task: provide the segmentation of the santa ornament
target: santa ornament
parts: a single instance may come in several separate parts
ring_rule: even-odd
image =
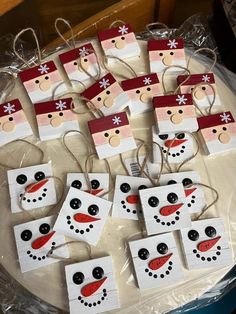
[[[65,266],[66,279],[69,302],[70,314],[76,314],[80,313],[89,314],[95,314],[109,311],[120,308],[118,290],[116,286],[113,266],[112,263],[112,259],[110,256],[106,256]]]
[[[135,115],[144,113],[152,110],[152,99],[154,96],[162,94],[162,88],[158,78],[157,74],[149,74],[122,81],[121,85],[123,89],[128,95],[130,99],[129,111],[131,115]]]
[[[198,118],[199,129],[199,133],[204,146],[204,149],[207,155],[210,155],[216,153],[224,152],[236,148],[236,124],[234,119],[230,111],[226,111],[228,112],[224,112],[208,116]]]
[[[129,242],[129,245],[136,275],[137,279],[138,285],[141,290],[153,288],[158,288],[162,286],[174,284],[179,281],[183,280],[183,274],[176,244],[172,233],[165,233],[165,234],[148,237],[144,239],[137,240]]]
[[[181,241],[186,262],[186,265],[189,270],[195,269],[210,268],[221,268],[226,266],[233,265],[234,261],[233,262],[232,250],[229,243],[229,239],[226,231],[224,225],[222,218],[212,218],[210,219],[204,219],[192,222],[192,226],[188,228],[183,228],[180,232],[181,237]]]
[[[122,112],[111,115],[90,121],[89,120],[88,125],[89,129],[92,136],[96,151],[97,151],[98,157],[100,159],[108,158],[127,151],[135,149],[136,145],[129,122],[127,116],[126,112]]]
[[[61,260],[50,257],[50,250],[57,246],[59,246],[57,249],[58,255],[62,258],[69,258],[69,252],[67,247],[65,244],[65,239],[63,235],[59,234],[52,230],[52,227],[55,221],[55,216],[49,216],[51,217],[46,217],[25,223],[15,226],[14,227],[14,231],[17,250],[18,254],[18,258],[20,265],[22,273],[40,268],[60,261]]]
[[[169,66],[175,66],[173,65],[179,66],[186,67],[186,61],[185,56],[184,43],[183,39],[161,39],[157,40],[153,39],[148,41],[148,45],[147,47],[149,55],[150,69],[150,73],[159,73],[163,72],[163,70]],[[170,71],[179,71],[179,69],[173,67]]]
[[[100,111],[105,115],[113,114],[120,111],[129,106],[130,102],[128,95],[121,87],[114,77],[109,73],[103,77],[96,82],[81,93],[81,95],[92,102],[87,102],[88,107],[94,109],[96,115],[96,108]],[[91,107],[91,103],[94,105]]]
[[[79,124],[77,119],[77,115],[72,111],[73,106],[73,102],[72,98],[65,98],[63,99],[55,100],[39,103],[34,104],[39,134],[41,140],[49,140],[61,137],[66,131],[73,130],[79,130]]]
[[[162,134],[163,133],[168,133],[185,131],[194,132],[198,130],[198,126],[196,114],[191,94],[178,94],[176,95],[171,95],[157,96],[153,98],[153,102],[154,114],[155,119],[158,133]]]
[[[0,124],[1,128],[0,137],[0,145],[3,145],[10,142],[20,138],[24,138],[33,134],[29,123],[26,118],[25,114],[23,110],[20,101],[17,99],[15,99],[2,104],[0,104]]]
[[[98,32],[98,38],[100,42],[105,55],[108,56],[113,56],[121,59],[125,59],[133,57],[139,57],[141,52],[137,41],[134,33],[130,25],[124,24],[117,27],[114,27]],[[109,60],[111,62],[115,59]]]

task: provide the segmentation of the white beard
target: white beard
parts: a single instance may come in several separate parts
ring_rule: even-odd
[[[109,108],[108,108],[104,106],[101,108],[100,109],[101,111],[105,116],[120,112],[121,111],[125,108],[129,106],[130,105],[130,101],[129,97],[127,93],[124,92],[120,94],[114,99],[114,104]]]
[[[226,144],[221,143],[219,140],[210,141],[206,142],[204,146],[205,146],[205,150],[207,154],[211,155],[212,154],[229,151],[229,150],[234,149],[236,148],[236,136],[232,136],[234,137],[231,137],[230,142]]]
[[[67,73],[67,75],[70,81],[71,80],[85,81],[91,78],[83,71],[81,72],[77,70],[76,71],[69,73]],[[97,76],[99,71],[98,69],[98,65],[96,63],[91,65],[90,66],[87,72],[91,74],[94,78],[95,77]],[[74,84],[74,82],[71,83]]]
[[[105,51],[105,53],[108,57],[109,55],[117,57],[121,59],[135,57],[140,56],[140,48],[137,42],[130,44],[128,44],[123,48],[122,49],[112,48],[108,50]],[[109,58],[111,59],[108,58],[108,64],[111,64],[117,62],[119,61],[114,59]]]
[[[163,72],[166,67],[167,69],[167,66],[162,63],[164,62],[160,61],[150,61],[150,72],[153,73],[158,73]],[[182,67],[186,67],[186,60],[174,60],[173,65],[182,66]],[[179,72],[184,71],[181,69],[176,67],[175,69],[174,67],[169,70],[169,73],[174,72]]]
[[[32,130],[28,122],[24,122],[24,123],[17,124],[15,129],[14,130],[14,131],[8,133],[3,131],[0,132],[1,136],[0,137],[0,145],[3,145],[12,141],[20,138],[24,138],[33,134]]]
[[[157,121],[157,124],[158,130],[160,134],[176,132],[187,131],[192,132],[196,132],[198,129],[198,124],[196,118],[184,118],[184,120],[179,124],[175,124],[168,120]]]
[[[151,111],[153,108],[151,99],[148,103],[143,103],[142,101],[136,100],[131,100],[131,104],[129,106],[129,111],[131,116],[134,115],[136,115]]]

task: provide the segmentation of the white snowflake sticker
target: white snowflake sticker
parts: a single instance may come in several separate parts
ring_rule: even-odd
[[[168,45],[170,49],[177,48],[178,42],[177,43],[175,39],[172,40],[170,39],[167,45],[167,47]]]
[[[118,32],[122,34],[123,35],[128,33],[128,26],[127,28],[124,24],[123,26],[120,26]]]
[[[113,123],[114,124],[118,125],[122,122],[120,117],[118,116],[116,116],[112,119]]]
[[[105,90],[109,85],[110,87],[109,79],[107,79],[103,78],[100,82],[99,80],[100,88],[104,88]]]
[[[38,69],[38,70],[42,76],[42,74],[47,74],[48,72],[48,70],[50,70],[48,66],[46,65],[48,64],[43,64],[45,65],[40,65]]]
[[[231,118],[229,114],[224,113],[220,115],[221,121],[227,123],[231,121]]]
[[[207,75],[203,75],[202,77],[202,81],[204,81],[206,83],[210,81],[210,77]]]
[[[15,105],[13,104],[8,103],[7,105],[4,105],[4,112],[7,112],[8,114],[12,114],[10,113],[15,112]]]
[[[176,102],[178,102],[179,105],[184,104],[186,104],[187,98],[186,99],[184,95],[177,95]]]
[[[144,84],[147,85],[151,84],[152,81],[150,77],[145,77],[143,81]]]
[[[58,108],[61,112],[63,109],[67,109],[66,102],[61,101],[63,100],[58,100],[60,101],[56,103],[56,108],[58,111]]]
[[[89,53],[88,49],[87,49],[84,47],[83,47],[79,49],[79,53],[80,57],[84,57],[88,55],[89,55]]]

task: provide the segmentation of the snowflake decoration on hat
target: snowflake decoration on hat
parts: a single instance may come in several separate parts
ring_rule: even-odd
[[[227,123],[231,121],[231,118],[229,114],[223,113],[224,114],[220,115],[221,121]]]
[[[100,82],[99,80],[100,88],[104,88],[105,90],[109,85],[110,87],[109,79],[107,79],[103,78]]]
[[[168,45],[170,49],[177,48],[178,42],[177,43],[175,39],[171,40],[170,39],[167,45],[167,47]]]
[[[88,48],[87,50],[85,47],[83,47],[79,49],[79,53],[80,57],[84,57],[89,54]]]
[[[122,34],[123,35],[128,33],[128,26],[127,28],[124,24],[123,26],[120,26],[118,32]]]
[[[46,65],[48,64],[43,64],[45,65],[40,65],[38,69],[38,72],[39,70],[40,74],[45,74],[43,73],[47,74],[49,69],[50,68]]]
[[[204,81],[206,83],[210,81],[210,77],[207,75],[203,75],[202,77],[202,81]]]
[[[15,105],[13,104],[8,103],[8,104],[3,106],[4,108],[4,112],[7,112],[8,114],[12,114],[10,113],[15,112]]]
[[[151,84],[152,81],[150,77],[145,77],[143,81],[144,84],[147,85]]]
[[[115,124],[118,125],[122,122],[120,117],[118,116],[119,117],[115,116],[112,120],[114,125]]]
[[[187,98],[186,99],[184,95],[177,95],[176,102],[178,102],[179,105],[184,104],[186,104]]]
[[[63,109],[67,109],[66,102],[62,102],[60,99],[59,102],[56,103],[56,107],[57,111],[58,109],[62,111]]]

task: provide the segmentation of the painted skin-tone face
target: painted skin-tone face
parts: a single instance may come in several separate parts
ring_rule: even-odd
[[[173,50],[165,50],[149,51],[149,54],[150,62],[154,61],[159,63],[165,66],[169,66],[174,65],[180,61],[184,61],[185,63],[185,54],[184,49],[175,49]]]
[[[25,115],[22,109],[18,111],[9,115],[4,116],[0,117],[0,132],[9,133],[13,132],[15,131],[18,124],[25,123],[27,122]]]
[[[69,74],[79,71],[78,72],[82,73],[84,72],[83,68],[84,69],[87,71],[89,71],[91,67],[98,63],[95,55],[96,54],[92,53],[91,54],[81,57],[76,60],[71,61],[63,65],[68,75]]]
[[[61,78],[59,73],[56,69],[56,71],[48,73],[49,74],[42,75],[32,79],[25,82],[24,83],[26,89],[28,93],[30,93],[36,91],[40,91],[41,93],[46,92],[52,88],[56,83],[61,82]]]
[[[111,49],[115,49],[120,50],[124,49],[127,45],[137,42],[135,37],[134,33],[129,33],[123,35],[111,38],[112,39],[103,40],[101,43],[104,50],[107,51]]]

